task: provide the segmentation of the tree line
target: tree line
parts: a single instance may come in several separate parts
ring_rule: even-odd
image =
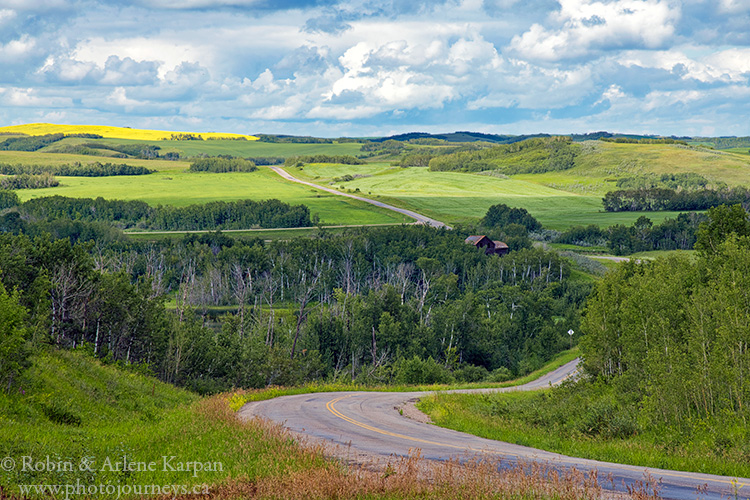
[[[165,230],[248,229],[255,227],[308,227],[312,225],[309,208],[303,205],[292,206],[274,199],[262,201],[242,200],[231,202],[220,201],[191,205],[185,207],[161,206],[152,207],[143,201],[107,200],[100,197],[95,199],[52,196],[32,199],[17,205],[17,211],[25,217],[50,221],[60,219],[105,222],[124,229],[136,227],[140,229]]]
[[[52,175],[46,172],[45,174],[35,175],[24,174],[4,177],[0,177],[0,189],[6,190],[27,189],[37,189],[42,188],[55,187],[59,185],[59,181]]]
[[[0,163],[0,174],[5,175],[43,175],[45,174],[63,176],[86,177],[119,176],[117,175],[147,175],[157,171],[144,167],[125,164],[119,164],[94,162],[83,165],[79,161],[71,164],[55,165],[27,165],[17,164],[13,165]]]
[[[319,154],[317,155],[313,155],[293,156],[286,159],[284,163],[285,167],[296,166],[311,163],[327,163],[353,165],[360,165],[365,163],[363,160],[351,155],[329,155]]]
[[[658,187],[654,188],[630,189],[607,192],[602,201],[605,210],[609,212],[628,211],[659,211],[664,210],[673,211],[704,210],[724,204],[750,204],[750,189],[741,186],[719,189],[679,190]]]
[[[655,224],[647,217],[641,216],[630,226],[618,224],[603,229],[596,225],[580,226],[574,226],[554,238],[557,242],[582,246],[606,246],[613,255],[627,255],[638,252],[656,250],[688,250],[693,249],[696,242],[699,227],[706,219],[705,215],[693,212],[679,214],[675,219],[667,218],[660,224]]]
[[[225,157],[220,156],[216,157],[198,158],[192,161],[189,168],[190,172],[211,172],[215,173],[238,172],[252,172],[257,170],[256,164],[243,158]]]

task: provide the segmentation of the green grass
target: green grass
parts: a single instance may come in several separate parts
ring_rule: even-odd
[[[370,176],[343,183],[335,183],[334,188],[342,186],[350,190],[360,189],[360,194],[401,207],[411,209],[450,224],[476,222],[484,215],[490,206],[500,203],[525,208],[547,228],[563,230],[573,225],[597,224],[604,227],[615,224],[631,224],[644,212],[603,212],[600,195],[583,195],[552,188],[537,183],[515,178],[507,179],[482,175],[452,172],[433,172],[425,168],[395,168],[382,164],[359,166],[333,165],[308,165],[302,170],[291,168],[287,169],[292,175],[326,186],[331,179],[347,174]],[[650,212],[644,214],[657,223],[668,217],[676,217],[676,212]]]
[[[567,420],[565,415],[552,419],[554,424],[545,416],[547,412],[567,411],[563,408],[545,404],[549,390],[530,393],[517,392],[513,393],[476,395],[466,394],[435,394],[423,399],[416,406],[428,415],[436,425],[486,438],[537,448],[570,456],[640,466],[697,472],[738,477],[750,477],[750,465],[740,452],[736,453],[729,450],[717,450],[714,444],[715,436],[697,426],[692,438],[686,442],[678,429],[650,429],[628,437],[617,438],[591,434],[569,429],[566,424],[557,423]]]
[[[108,144],[149,144],[159,146],[161,155],[171,152],[178,152],[182,156],[188,157],[203,154],[214,156],[221,154],[227,154],[240,157],[284,157],[321,154],[342,155],[354,155],[360,152],[361,144],[355,143],[311,144],[285,143],[272,143],[257,141],[218,140],[196,141],[146,140],[122,139],[88,139],[84,142]]]
[[[203,398],[140,374],[105,365],[80,351],[53,351],[34,356],[33,365],[10,394],[0,392],[0,449],[17,464],[15,468],[0,470],[0,485],[5,493],[19,495],[21,484],[102,485],[125,491],[124,497],[134,497],[131,487],[149,485],[184,485],[189,488],[206,485],[211,493],[229,497],[287,497],[294,490],[305,491],[320,488],[320,481],[333,484],[341,491],[349,491],[350,483],[362,480],[334,462],[327,462],[318,449],[307,450],[300,448],[296,441],[277,427],[255,421],[241,423],[233,413],[247,401],[324,390],[352,390],[351,386],[317,384],[299,388],[244,391]],[[388,485],[375,473],[376,484],[369,486],[363,498],[403,498],[404,477],[394,485]],[[172,465],[189,462],[212,463],[215,470],[179,472],[164,466],[165,456]],[[155,464],[150,470],[122,471],[106,464],[119,462]],[[516,383],[539,376],[574,357],[576,353],[567,353],[548,366]],[[32,457],[34,463],[44,462],[38,470],[23,470],[23,457]],[[48,456],[51,462],[74,465],[72,469],[52,470],[46,465]],[[414,477],[409,487],[424,488]],[[328,498],[330,494],[320,493],[311,498]],[[81,469],[82,460],[94,466]],[[449,493],[439,498],[452,498]]]
[[[85,485],[215,485],[238,480],[255,481],[265,477],[280,476],[299,470],[324,467],[325,463],[321,455],[301,451],[289,437],[258,424],[238,422],[230,408],[228,395],[202,399],[194,395],[147,377],[105,366],[81,353],[64,351],[37,356],[23,386],[24,393],[0,394],[0,449],[17,463],[14,471],[0,471],[0,484],[18,495],[18,484],[77,484],[78,480]],[[222,471],[185,472],[173,471],[164,466],[164,457],[172,457],[170,464],[193,462],[220,462]],[[23,470],[22,459],[26,455],[35,461],[71,462],[76,467],[72,470]],[[156,463],[155,470],[119,473],[106,465],[106,460],[123,462],[123,458],[131,462]],[[59,415],[70,414],[80,419],[79,425],[54,422],[48,417],[46,407],[54,407]],[[91,471],[78,468],[84,459],[95,464]]]
[[[170,171],[182,171],[189,168],[189,163],[181,161],[155,160],[151,160],[128,158],[113,158],[109,156],[100,156],[54,153],[41,150],[33,152],[9,151],[0,151],[0,163],[10,164],[56,166],[78,162],[84,165],[97,162],[104,163],[125,164],[137,166],[142,166],[154,170],[169,172]]]
[[[404,222],[404,216],[353,199],[337,196],[284,180],[267,168],[261,168],[253,173],[190,173],[176,169],[143,176],[81,177],[58,177],[61,185],[57,187],[33,190],[21,190],[17,192],[22,201],[34,198],[56,195],[82,198],[87,197],[94,198],[100,196],[107,199],[141,200],[153,205],[168,205],[183,206],[220,200],[229,201],[244,199],[261,200],[275,198],[291,204],[305,204],[310,208],[311,214],[319,216],[324,225],[349,224],[396,224]]]

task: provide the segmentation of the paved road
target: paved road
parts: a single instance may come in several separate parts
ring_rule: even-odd
[[[662,482],[661,497],[682,500],[733,498],[731,478],[711,475],[680,472],[608,463],[569,457],[513,444],[489,440],[423,423],[402,416],[396,408],[411,400],[425,396],[427,392],[380,393],[370,392],[342,392],[287,396],[265,401],[248,403],[238,412],[242,419],[261,417],[282,424],[290,430],[340,445],[356,454],[385,457],[396,456],[408,456],[414,449],[420,449],[423,457],[434,460],[469,459],[477,456],[502,458],[507,467],[539,460],[557,468],[573,467],[585,471],[598,470],[603,487],[624,491],[626,487],[644,479],[646,472]],[[454,392],[491,392],[515,390],[532,390],[558,383],[571,375],[575,370],[577,360],[525,386],[503,389],[485,389]],[[707,485],[705,494],[697,495],[697,488]],[[748,485],[750,480],[739,478],[739,482]]]
[[[290,181],[299,183],[334,194],[355,199],[408,216],[414,219],[419,223],[428,224],[434,227],[444,227],[451,230],[451,227],[439,221],[420,214],[413,211],[400,208],[381,202],[360,196],[342,192],[334,189],[318,185],[298,179],[290,174],[280,167],[271,167],[272,170],[284,178]]]

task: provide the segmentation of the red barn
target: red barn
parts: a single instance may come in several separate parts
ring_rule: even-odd
[[[509,249],[508,245],[500,241],[494,241],[490,239],[485,235],[473,235],[466,238],[465,243],[474,245],[477,248],[484,248],[487,255],[497,254],[498,255],[503,255],[508,253]]]

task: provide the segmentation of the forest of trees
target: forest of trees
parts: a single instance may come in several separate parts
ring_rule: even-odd
[[[6,290],[18,290],[15,300],[28,309],[29,343],[67,348],[84,345],[98,356],[114,362],[147,364],[160,378],[206,393],[235,386],[260,387],[270,384],[290,384],[317,379],[346,379],[374,383],[501,379],[531,371],[568,345],[567,329],[577,328],[579,311],[592,285],[569,280],[569,264],[554,252],[525,248],[502,257],[488,256],[463,242],[466,233],[414,226],[353,230],[343,235],[267,243],[260,240],[239,240],[217,233],[144,243],[104,236],[105,226],[79,221],[78,242],[45,236],[46,225],[17,235],[7,230],[0,235],[0,279]],[[165,296],[176,297],[176,309],[167,311],[163,305]],[[214,306],[230,307],[232,313],[216,317],[212,312]],[[92,240],[87,243],[82,236],[87,230]]]
[[[360,165],[366,163],[362,159],[349,155],[326,155],[320,154],[318,155],[294,156],[286,158],[284,165],[288,167],[300,164],[313,163],[328,163],[354,165]]]
[[[612,388],[611,394],[619,404],[627,404],[634,432],[652,425],[661,427],[674,426],[690,433],[713,427],[719,450],[721,440],[740,449],[749,442],[747,420],[750,416],[750,295],[750,223],[747,212],[739,205],[708,210],[708,220],[700,229],[696,246],[700,250],[697,260],[682,257],[630,263],[609,274],[595,287],[595,291],[588,303],[582,327],[586,333],[581,342],[585,371]]]

